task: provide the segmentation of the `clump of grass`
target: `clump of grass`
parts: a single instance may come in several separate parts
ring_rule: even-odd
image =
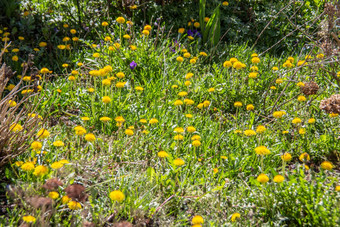
[[[0,104],[0,168],[10,162],[18,156],[19,156],[27,150],[29,146],[28,141],[34,138],[34,134],[41,123],[41,119],[37,117],[30,118],[28,115],[36,110],[37,106],[33,105],[26,105],[31,98],[38,94],[31,94],[22,96],[20,92],[25,88],[27,89],[34,88],[29,86],[21,87],[22,79],[16,86],[9,88],[7,86],[8,82],[14,74],[10,68],[6,66],[6,64],[1,62],[2,57],[7,47],[6,45],[0,56],[0,62],[1,66],[0,71],[0,95],[1,99]],[[25,75],[27,68],[23,73],[22,77]],[[5,93],[6,88],[11,91]]]

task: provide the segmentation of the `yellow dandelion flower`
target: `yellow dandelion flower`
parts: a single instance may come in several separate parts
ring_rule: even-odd
[[[267,147],[263,146],[259,146],[255,148],[255,150],[256,154],[261,155],[267,155],[271,153],[269,149]]]
[[[240,213],[234,213],[233,215],[232,213],[231,220],[233,222],[234,222],[241,217]]]
[[[197,215],[192,218],[192,222],[193,226],[195,224],[203,224],[204,222],[204,220],[202,216],[198,215]]]
[[[282,160],[287,162],[292,160],[292,157],[290,153],[283,153],[285,154],[281,155],[281,158]]]
[[[59,198],[59,193],[55,191],[51,191],[53,192],[49,192],[48,197],[50,197],[50,198],[55,200],[55,199]]]
[[[79,202],[73,201],[71,201],[67,203],[69,209],[73,210],[77,210],[82,208],[81,204]]]
[[[178,158],[174,160],[173,163],[175,166],[179,166],[179,167],[184,165],[185,163],[185,161],[179,158]]]
[[[163,158],[169,157],[169,154],[168,153],[164,151],[161,151],[157,153],[158,157]]]
[[[111,200],[121,202],[125,199],[125,197],[124,193],[118,190],[116,190],[111,192],[110,192],[109,196]]]
[[[257,181],[261,183],[267,183],[269,180],[268,176],[266,174],[262,173],[257,177]]]
[[[276,175],[273,179],[274,182],[277,183],[281,183],[285,180],[284,176],[280,175]]]

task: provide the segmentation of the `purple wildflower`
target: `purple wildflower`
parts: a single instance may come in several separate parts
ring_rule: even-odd
[[[137,63],[133,61],[132,61],[129,66],[131,67],[129,68],[133,70],[136,66],[137,68]]]

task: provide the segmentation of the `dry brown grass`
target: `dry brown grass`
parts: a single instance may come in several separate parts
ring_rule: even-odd
[[[2,57],[6,48],[9,46],[7,45],[1,53],[0,56],[0,98],[1,96],[0,105],[0,168],[5,165],[13,159],[28,150],[29,144],[26,142],[29,141],[34,137],[37,130],[41,125],[42,121],[37,116],[33,118],[28,116],[29,113],[35,113],[37,105],[29,105],[28,100],[34,96],[39,95],[39,93],[33,93],[22,96],[20,94],[23,89],[32,89],[34,86],[26,86],[22,87],[22,79],[7,95],[5,91],[8,81],[16,74],[4,63],[2,63]],[[14,133],[11,129],[12,126],[17,124],[21,122],[23,129]],[[31,59],[28,59],[28,65],[23,69],[22,78],[26,73],[31,61]],[[10,107],[9,101],[12,100],[18,103],[15,107]]]

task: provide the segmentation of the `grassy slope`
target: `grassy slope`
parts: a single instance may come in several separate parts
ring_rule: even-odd
[[[139,37],[138,31],[131,42],[138,47],[136,51],[131,50],[126,40],[118,51],[108,51],[112,43],[96,48],[84,48],[78,53],[71,53],[73,65],[62,75],[44,83],[44,101],[39,107],[39,113],[58,123],[48,128],[52,135],[43,141],[46,155],[37,155],[39,164],[48,166],[63,158],[71,162],[58,170],[52,170],[42,179],[14,167],[19,175],[15,183],[26,189],[27,196],[48,194],[41,186],[46,178],[59,177],[66,185],[76,182],[84,184],[90,197],[80,211],[71,212],[58,199],[51,216],[46,218],[52,223],[81,223],[83,219],[96,223],[105,223],[111,215],[116,214],[110,221],[127,220],[134,223],[149,222],[163,226],[176,225],[188,225],[193,215],[202,215],[207,225],[218,226],[231,223],[231,215],[236,212],[241,213],[240,225],[300,225],[305,222],[314,225],[333,226],[338,223],[339,195],[333,190],[339,179],[339,172],[320,170],[320,161],[331,160],[334,164],[339,161],[332,156],[339,151],[339,143],[336,138],[339,133],[339,117],[331,118],[318,108],[319,101],[338,91],[336,86],[327,82],[317,67],[304,67],[296,72],[281,67],[286,59],[276,59],[269,56],[260,57],[259,73],[256,79],[249,79],[252,50],[242,47],[226,47],[229,51],[222,53],[223,59],[199,56],[199,47],[183,38],[181,48],[177,47],[174,53],[168,48],[175,45],[169,40],[161,38],[154,47],[154,30],[150,37]],[[317,75],[314,79],[319,85],[322,92],[307,98],[308,102],[297,102],[296,98],[300,93],[297,82],[311,80],[312,71]],[[31,214],[36,217],[41,216],[38,211],[26,205],[8,211],[7,220],[15,225],[21,222],[19,214]],[[273,176],[283,173],[281,156],[285,152],[291,153],[294,159],[286,165],[286,181],[280,184],[273,183]],[[79,124],[97,136],[96,142],[90,143],[75,134],[73,128]],[[248,66],[244,69],[238,70],[222,67],[223,61],[235,56]],[[197,64],[190,64],[187,58],[181,64],[175,60],[184,47],[194,56],[198,57]],[[185,98],[177,96],[180,91],[189,92],[186,97],[195,101],[195,105],[175,107],[173,101]],[[175,127],[196,127],[195,133],[184,132],[182,141],[174,141]],[[113,66],[112,72],[102,77],[89,76],[89,70],[102,68],[107,65]],[[111,191],[120,189],[126,197],[123,203],[112,203],[108,195]],[[254,129],[263,124],[267,129],[264,133],[249,137],[242,134],[245,129]],[[262,170],[261,158],[255,154],[254,148],[261,145],[267,146],[271,153],[264,157]],[[112,86],[103,87],[102,79],[115,76],[117,72],[125,72],[125,78],[112,80]],[[281,119],[272,118],[272,109],[279,97],[278,104],[273,110],[284,110],[288,113]],[[312,159],[307,163],[311,170],[304,170],[304,164],[297,158],[306,151]],[[267,184],[262,185],[255,180],[260,173],[265,173],[271,178]],[[194,134],[201,135],[201,147],[194,148],[191,139]],[[68,80],[71,69],[76,69],[81,73],[74,82]],[[117,127],[114,118],[121,115],[126,120],[121,127]],[[191,86],[185,86],[185,74],[192,72]],[[36,156],[34,152],[28,153],[17,160],[25,161]],[[105,105],[100,101],[104,95],[109,95],[113,102]],[[172,161],[180,157],[186,164],[177,168]],[[157,124],[139,123],[142,118],[148,121],[152,118],[159,119]],[[57,149],[51,143],[61,139],[66,145]],[[157,152],[165,150],[170,156],[164,159],[157,157]],[[290,122],[297,116],[304,121],[297,127]],[[103,116],[111,117],[112,121],[104,125],[99,119]],[[133,126],[134,136],[129,136],[124,133],[129,126]],[[206,100],[210,101],[209,106],[200,109],[196,106]],[[127,82],[124,88],[119,89],[114,86],[119,81]],[[138,66],[131,71],[129,64],[133,59]],[[246,111],[247,103],[255,106],[255,111]],[[311,116],[316,119],[315,125],[306,123]],[[244,106],[237,108],[233,106],[236,101],[242,102]],[[305,128],[307,134],[301,135],[297,132],[301,128]],[[276,78],[283,78],[283,84],[275,84]],[[141,85],[145,91],[137,92],[134,88]],[[92,53],[101,53],[101,58],[94,58]],[[281,69],[276,72],[271,71],[274,65]],[[75,66],[75,62],[84,62],[82,67]],[[87,92],[90,87],[97,89],[93,93]],[[89,121],[81,121],[84,116],[90,117]],[[65,195],[64,189],[59,188],[60,195]],[[208,88],[215,88],[215,92],[208,92]],[[194,117],[188,118],[184,115],[191,113]],[[282,134],[282,130],[288,130],[289,134]],[[277,90],[269,89],[275,85]],[[120,31],[116,26],[116,35]],[[241,134],[234,131],[241,130]]]

